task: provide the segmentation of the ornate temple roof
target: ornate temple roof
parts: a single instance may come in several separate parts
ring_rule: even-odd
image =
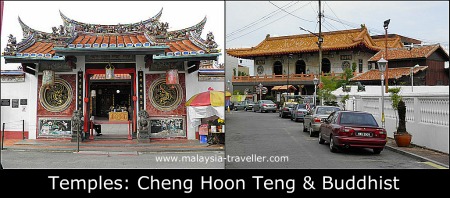
[[[267,36],[266,39],[256,46],[251,48],[231,49],[226,49],[229,55],[241,58],[270,55],[277,55],[295,53],[299,53],[318,52],[317,37],[312,34],[304,34],[300,35],[295,35],[276,37]],[[352,49],[359,46],[364,46],[369,49],[375,51],[381,50],[384,45],[380,46],[372,39],[368,33],[367,29],[364,25],[362,28],[329,32],[323,32],[322,34],[324,41],[321,48],[325,51],[343,50]],[[399,40],[396,42],[389,42],[389,47],[403,46]]]
[[[422,46],[416,46],[412,48],[389,48],[388,51],[388,59],[386,60],[395,60],[408,59],[427,58],[432,54],[437,51],[440,51],[444,56],[447,61],[449,60],[449,56],[442,47],[438,44],[434,45]],[[378,61],[385,54],[385,50],[383,49],[370,58],[368,61]]]
[[[381,80],[381,78],[380,71],[376,69],[373,69],[354,77],[349,81],[372,81],[377,80],[377,81]],[[411,71],[411,67],[400,67],[396,68],[388,68],[388,79],[398,79],[404,76],[409,76]],[[414,74],[419,73],[417,72],[425,70],[429,67],[427,66],[420,66],[414,68],[413,71]]]
[[[60,11],[60,15],[63,21],[63,25],[52,28],[52,33],[35,30],[27,25],[19,18],[18,19],[23,31],[24,39],[19,43],[15,43],[15,37],[10,34],[10,40],[14,42],[8,44],[7,48],[5,48],[4,56],[11,56],[23,58],[47,59],[60,58],[58,55],[64,55],[73,52],[110,51],[141,51],[156,49],[151,53],[156,53],[157,50],[165,53],[159,55],[159,59],[180,56],[203,56],[207,54],[218,56],[219,54],[218,46],[214,40],[214,35],[210,32],[205,40],[200,37],[207,19],[206,17],[198,23],[192,26],[178,30],[168,31],[168,23],[159,21],[163,8],[157,14],[144,21],[126,24],[108,25],[84,23],[69,18]]]

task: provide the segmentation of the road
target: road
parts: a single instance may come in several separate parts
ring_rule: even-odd
[[[225,155],[222,151],[194,152],[165,153],[161,152],[153,153],[131,152],[123,152],[87,151],[78,153],[66,152],[53,152],[31,151],[13,151],[3,150],[1,161],[4,169],[32,169],[36,168],[45,169],[86,168],[90,169],[99,168],[140,168],[149,169],[149,168],[166,169],[201,168],[224,169],[224,161],[215,160],[215,163],[210,160],[221,158]]]
[[[228,161],[224,164],[226,169],[239,168],[297,168],[306,169],[310,168],[327,169],[343,169],[347,168],[364,169],[430,169],[434,167],[418,161],[414,159],[385,149],[379,155],[373,154],[372,150],[366,149],[350,149],[346,151],[338,153],[331,153],[327,144],[325,145],[320,145],[316,137],[309,137],[308,133],[302,131],[302,122],[292,122],[289,118],[280,118],[277,113],[259,113],[240,111],[234,111],[226,114],[227,123],[225,152],[227,156],[252,156],[245,162],[234,160],[232,162]],[[261,159],[265,157],[265,160],[255,161],[258,157]],[[244,159],[242,158],[234,157],[233,159]]]

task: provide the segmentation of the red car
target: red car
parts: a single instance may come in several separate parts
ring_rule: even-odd
[[[329,142],[330,152],[337,152],[339,148],[347,148],[351,147],[366,148],[371,148],[375,154],[379,154],[385,148],[387,134],[385,129],[379,127],[372,114],[366,112],[348,111],[338,111],[332,113],[320,127],[319,136],[319,144],[324,144],[325,141]]]

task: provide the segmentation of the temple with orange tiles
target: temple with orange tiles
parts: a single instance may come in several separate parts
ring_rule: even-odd
[[[52,28],[52,32],[44,32],[32,28],[18,18],[19,23],[23,31],[23,40],[18,43],[13,35],[9,35],[9,42],[2,55],[6,63],[21,63],[22,72],[2,72],[2,83],[9,83],[8,90],[21,89],[27,87],[22,96],[11,95],[20,99],[20,108],[16,104],[16,99],[11,98],[2,102],[2,110],[9,111],[1,115],[22,116],[27,126],[32,126],[25,130],[27,138],[69,138],[76,139],[77,130],[82,130],[81,136],[85,139],[95,139],[106,125],[124,125],[124,129],[117,134],[117,138],[139,139],[160,138],[165,139],[170,138],[195,139],[195,127],[190,124],[185,104],[191,96],[204,91],[215,83],[218,87],[223,86],[224,67],[217,66],[216,62],[221,54],[212,32],[207,33],[206,38],[201,37],[206,21],[206,17],[198,23],[186,28],[177,30],[169,30],[169,23],[160,21],[163,9],[149,19],[134,23],[111,25],[85,23],[70,18],[60,13],[63,24]],[[16,82],[23,82],[27,85],[20,85]]]
[[[417,63],[420,67],[415,67],[414,71],[420,79],[413,82],[419,85],[448,85],[448,69],[444,69],[444,63],[449,59],[447,53],[438,45],[420,47],[422,41],[395,34],[383,35],[370,35],[366,26],[362,24],[361,28],[328,32],[323,32],[322,55],[322,66],[319,72],[319,48],[317,44],[317,36],[313,34],[308,34],[273,37],[269,35],[258,45],[249,48],[227,49],[227,55],[238,58],[254,60],[255,76],[232,76],[233,89],[255,94],[259,83],[269,89],[268,94],[273,94],[272,90],[275,88],[275,92],[287,92],[287,87],[291,87],[290,93],[298,95],[312,95],[314,90],[313,77],[319,78],[340,77],[348,67],[353,70],[354,77],[351,81],[366,84],[380,84],[378,68],[376,62],[387,47],[389,55],[387,59],[393,63],[389,63],[389,72],[392,68],[395,75],[389,75],[389,83],[398,84],[407,78],[401,78],[410,73],[404,73]],[[419,51],[424,51],[421,56],[403,57],[395,55],[401,51],[412,53]]]

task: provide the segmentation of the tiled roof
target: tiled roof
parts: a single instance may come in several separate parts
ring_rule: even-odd
[[[69,44],[69,48],[95,47],[94,44],[98,44],[98,47],[121,47],[121,46],[125,47],[129,47],[144,46],[145,43],[151,44],[145,37],[144,33],[137,33],[135,34],[83,34],[78,36],[73,42]]]
[[[104,74],[95,74],[90,77],[91,80],[102,80],[106,79],[106,75]],[[114,74],[114,79],[131,79],[131,75],[129,74]]]
[[[52,56],[56,53],[55,52],[53,49],[54,46],[53,43],[45,42],[38,42],[40,41],[36,42],[30,47],[20,52],[20,53],[25,54],[40,54],[44,55],[47,54],[51,54]]]
[[[287,90],[287,86],[287,85],[284,85],[280,86],[275,86],[270,90],[274,91],[283,90]],[[291,85],[288,86],[289,88],[290,89],[297,90],[297,88],[295,86]]]
[[[388,58],[387,60],[410,59],[415,58],[427,58],[434,52],[440,48],[441,50],[445,52],[440,45],[431,45],[427,46],[413,47],[412,49],[404,48],[392,48],[388,49]],[[383,55],[384,59],[385,50],[383,49],[370,58],[368,61],[378,61]],[[447,56],[448,58],[448,53]]]
[[[381,80],[380,70],[373,69],[368,71],[350,79],[350,81],[364,81]],[[398,79],[402,77],[403,76],[409,76],[411,67],[400,67],[398,68],[388,68],[388,71],[389,79]],[[429,66],[420,66],[415,68],[414,67],[413,72],[414,74],[420,71],[426,70]]]
[[[170,48],[165,50],[166,54],[168,52],[189,52],[194,51],[196,52],[202,50],[202,49],[193,44],[190,40],[186,39],[184,40],[174,41],[166,42],[166,45],[170,46],[168,47]]]
[[[273,55],[295,53],[316,52],[318,51],[317,38],[314,34],[304,34],[302,35],[296,35],[277,37],[266,37],[266,39],[256,46],[251,48],[231,49],[227,49],[227,53],[232,56],[239,57],[248,57],[269,55]],[[372,50],[377,51],[381,50],[384,45],[380,46],[377,46],[368,33],[367,28],[363,26],[363,28],[329,32],[322,33],[324,41],[321,48],[325,51],[340,50],[351,49],[356,47],[362,45]],[[390,42],[392,46],[403,45],[394,42]]]
[[[388,43],[388,48],[398,48],[403,47],[402,43],[401,42],[401,37],[395,35],[395,37],[389,38],[387,39]],[[372,39],[376,46],[380,47],[385,48],[385,44],[386,40],[385,38],[372,38]]]

